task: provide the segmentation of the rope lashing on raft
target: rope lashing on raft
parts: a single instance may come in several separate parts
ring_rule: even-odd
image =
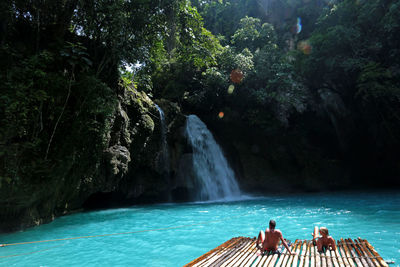
[[[235,216],[225,219],[215,220],[193,224],[184,225],[168,227],[163,228],[149,229],[136,231],[105,234],[94,235],[84,236],[72,237],[55,239],[45,240],[34,241],[22,242],[16,243],[2,244],[4,247],[8,246],[12,246],[28,244],[42,243],[53,242],[70,240],[83,239],[101,237],[113,236],[120,235],[124,235],[140,233],[156,231],[160,231],[176,229],[188,227],[201,225],[230,220],[235,218],[244,217],[241,215],[239,216]],[[1,259],[3,257],[1,256],[0,256]]]

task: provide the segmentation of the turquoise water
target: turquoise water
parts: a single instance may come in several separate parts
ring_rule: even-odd
[[[187,263],[231,238],[238,236],[255,236],[260,229],[265,229],[270,218],[277,220],[277,228],[281,229],[285,238],[292,240],[299,239],[310,239],[313,226],[327,226],[334,238],[360,237],[368,240],[386,260],[396,261],[395,267],[400,265],[400,192],[354,193],[297,195],[259,198],[227,203],[201,203],[136,206],[128,208],[89,212],[60,217],[51,223],[16,233],[0,235],[0,243],[11,243],[72,237],[147,230],[151,231],[112,236],[13,246],[0,248],[0,266],[181,266]],[[160,230],[169,227],[180,227],[180,228]]]

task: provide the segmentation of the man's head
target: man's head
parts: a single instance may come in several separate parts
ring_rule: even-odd
[[[276,223],[274,220],[270,220],[269,223],[269,228],[271,229],[275,229]]]

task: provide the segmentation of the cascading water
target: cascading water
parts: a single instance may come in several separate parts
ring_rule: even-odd
[[[161,133],[161,145],[162,149],[160,161],[161,164],[162,176],[164,178],[168,188],[169,192],[171,187],[170,180],[170,169],[169,152],[166,133],[167,135],[167,129],[164,112],[163,111],[156,103],[155,105],[158,110],[160,115]],[[171,196],[170,193],[167,193],[166,197],[168,202],[172,201],[171,200]]]
[[[186,128],[185,132],[188,140],[192,147],[193,151],[193,165],[194,171],[199,187],[199,193],[198,200],[205,201],[203,200],[234,199],[239,198],[241,193],[233,172],[229,166],[219,146],[214,139],[211,133],[203,122],[195,115],[191,115],[187,117]]]
[[[169,153],[167,141],[166,136],[167,129],[165,120],[165,116],[163,111],[156,103],[155,105],[158,110],[160,115],[161,131],[161,136],[162,156],[162,169],[163,173],[168,174],[169,174]]]

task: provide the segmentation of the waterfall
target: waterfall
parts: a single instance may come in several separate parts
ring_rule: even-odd
[[[161,165],[162,176],[165,180],[167,184],[168,192],[166,196],[166,197],[169,203],[171,200],[171,196],[169,192],[171,187],[170,180],[170,169],[169,152],[166,133],[167,135],[167,127],[164,113],[162,109],[156,104],[155,105],[156,107],[159,112],[160,117],[161,139],[161,147],[162,149],[160,161]]]
[[[163,111],[156,103],[155,105],[158,110],[160,115],[161,131],[161,139],[162,155],[161,159],[162,169],[163,174],[168,176],[169,172],[169,153],[167,140],[166,136],[167,130],[167,128],[165,120],[165,116]]]
[[[189,115],[187,119],[185,132],[189,143],[191,144],[193,151],[193,165],[194,173],[196,177],[199,189],[199,193],[198,200],[234,199],[240,197],[240,190],[235,178],[234,174],[223,154],[219,146],[214,139],[211,133],[203,122],[196,115]]]

